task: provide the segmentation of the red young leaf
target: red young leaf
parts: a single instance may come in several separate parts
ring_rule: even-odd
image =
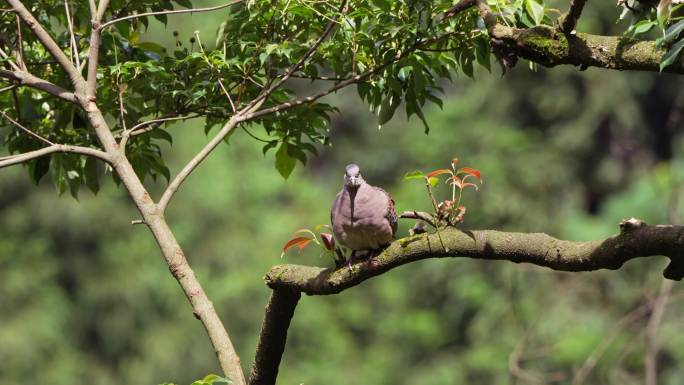
[[[304,241],[303,241],[298,244],[299,249],[302,250],[312,241],[312,239],[308,239]]]
[[[451,173],[451,170],[445,169],[439,169],[426,174],[426,176],[428,179],[434,177],[438,175],[444,174]]]
[[[454,176],[448,179],[450,185],[455,185],[460,189],[464,188],[463,187],[462,184],[462,180],[458,176]]]
[[[333,237],[330,233],[320,233],[324,246],[327,250],[332,251],[335,249],[335,241]]]
[[[304,247],[313,239],[310,238],[304,237],[295,237],[288,241],[283,248],[283,253],[285,252],[294,246],[305,242]],[[300,245],[300,249],[304,248],[301,246]]]
[[[457,171],[457,175],[459,173],[463,173],[471,175],[475,177],[482,182],[481,174],[479,170],[472,168],[466,167],[462,167]]]

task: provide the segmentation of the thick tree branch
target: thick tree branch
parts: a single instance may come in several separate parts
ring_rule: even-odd
[[[50,35],[23,4],[18,0],[7,0],[17,14],[29,27],[33,32],[35,36],[43,45],[50,54],[68,75],[73,85],[77,88],[83,84],[83,79],[77,69]]]
[[[271,385],[275,384],[278,373],[278,369],[285,347],[288,329],[296,307],[301,295],[300,291],[284,290],[273,290],[270,300],[266,307],[264,319],[256,352],[255,361],[253,364],[249,381],[249,385]]]
[[[67,101],[74,103],[78,102],[74,93],[69,91],[46,80],[37,77],[27,72],[21,71],[13,71],[2,69],[0,69],[0,77],[6,78],[14,81],[22,85],[41,90]]]
[[[640,41],[623,37],[594,35],[579,33],[575,35],[566,35],[552,27],[540,26],[528,29],[518,29],[496,24],[490,32],[495,46],[499,49],[549,67],[565,64],[575,65],[581,68],[592,67],[621,70],[659,71],[661,58],[666,52],[661,49],[656,49],[655,42],[651,41]],[[684,74],[684,58],[678,58],[674,63],[663,70],[667,72]]]
[[[450,9],[446,12],[444,13],[443,17],[444,19],[452,17],[476,5],[477,0],[461,0]]]
[[[562,17],[561,23],[561,27],[564,32],[568,34],[572,33],[574,31],[582,11],[587,0],[571,0],[570,7],[569,11]]]
[[[663,48],[657,49],[654,41],[647,41],[637,40],[621,36],[606,36],[581,33],[571,34],[566,34],[562,30],[547,26],[541,26],[525,29],[514,28],[498,23],[495,16],[491,12],[484,1],[479,0],[477,4],[488,30],[494,50],[521,57],[548,67],[566,64],[578,66],[582,69],[592,67],[619,70],[660,71],[660,62],[666,52]],[[684,74],[684,57],[680,57],[673,63],[664,69],[664,72]],[[579,1],[575,1],[579,4],[574,8],[576,13],[580,11]]]
[[[272,268],[265,277],[266,283],[273,289],[283,289],[298,290],[310,295],[335,294],[398,266],[427,258],[460,257],[493,260],[506,260],[518,263],[525,262],[562,271],[591,271],[601,269],[618,269],[626,262],[634,258],[661,255],[668,256],[672,261],[664,273],[666,278],[680,280],[684,275],[684,226],[647,225],[638,220],[633,219],[621,222],[621,233],[607,239],[587,242],[574,242],[557,239],[542,233],[510,233],[491,230],[464,231],[454,228],[440,230],[441,241],[436,234],[424,234],[397,240],[378,256],[353,265],[353,270],[291,265],[279,265]]]
[[[178,282],[191,305],[194,314],[202,323],[210,340],[222,369],[225,374],[232,379],[235,385],[245,385],[246,383],[239,359],[226,329],[218,315],[213,305],[190,266],[184,253],[173,233],[164,219],[163,213],[151,198],[147,190],[136,174],[124,151],[117,144],[110,130],[104,117],[94,101],[86,101],[84,105],[89,121],[93,127],[111,159],[112,166],[122,181],[135,204],[142,215],[144,223],[148,226],[154,236],[171,273]]]

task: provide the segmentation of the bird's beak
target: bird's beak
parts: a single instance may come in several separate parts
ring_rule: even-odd
[[[350,183],[352,187],[358,187],[360,185],[359,178],[357,177],[350,177]]]

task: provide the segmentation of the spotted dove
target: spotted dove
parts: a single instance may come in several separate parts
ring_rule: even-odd
[[[397,229],[397,216],[392,198],[387,192],[380,188],[370,185],[362,178],[359,167],[355,164],[346,165],[344,177],[344,185],[342,189],[336,196],[333,202],[331,212],[331,219],[334,235],[337,242],[353,251],[376,250],[389,244],[395,236]]]

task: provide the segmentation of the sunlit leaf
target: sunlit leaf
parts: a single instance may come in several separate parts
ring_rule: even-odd
[[[662,44],[669,44],[676,40],[681,33],[684,29],[684,20],[680,20],[680,21],[674,24],[667,29],[662,39]]]
[[[288,149],[288,143],[283,142],[276,153],[275,160],[275,164],[276,168],[283,178],[287,179],[295,168],[296,159],[290,156]]]
[[[291,239],[284,245],[281,257],[281,259],[284,255],[289,249],[302,243],[305,243],[305,247],[312,239],[307,237],[296,237]]]
[[[459,174],[463,173],[471,175],[475,177],[482,182],[481,174],[479,170],[473,168],[467,167],[463,167],[459,169],[458,168],[457,174]]]
[[[525,0],[525,8],[527,12],[532,18],[536,26],[542,23],[544,16],[544,6],[535,0]]]
[[[680,41],[673,45],[668,51],[662,58],[660,64],[660,70],[661,72],[670,65],[675,62],[681,51],[684,46],[684,40],[680,40]]]
[[[425,177],[425,176],[422,172],[418,171],[414,171],[406,174],[405,173],[404,180],[419,179],[424,179]]]
[[[448,169],[438,169],[427,174],[426,177],[431,178],[440,175],[444,174],[448,174],[452,173],[452,171]]]

